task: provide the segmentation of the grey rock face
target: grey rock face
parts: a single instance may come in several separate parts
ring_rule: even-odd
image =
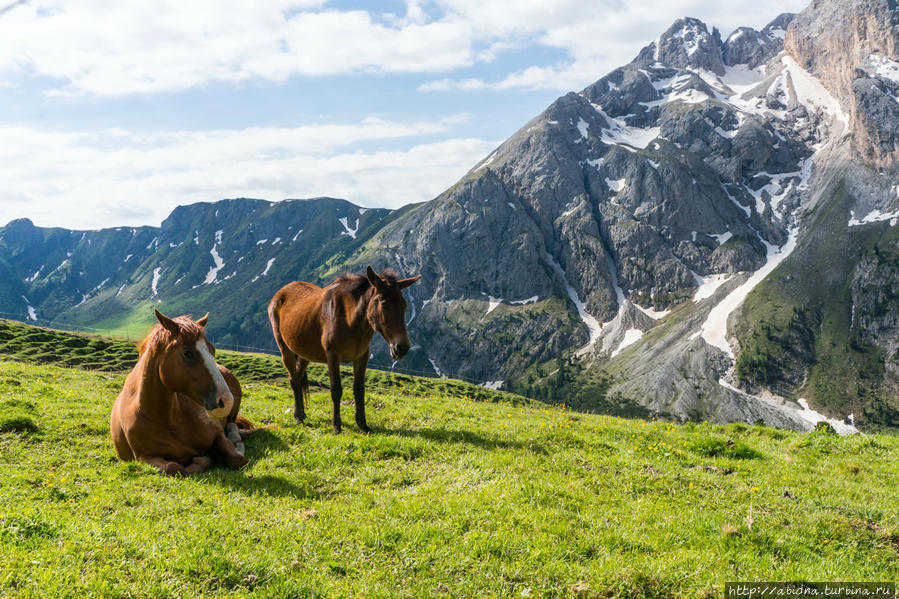
[[[899,158],[899,142],[895,134],[895,121],[883,97],[886,88],[894,89],[899,80],[899,75],[886,76],[892,69],[883,68],[883,61],[892,62],[899,58],[899,14],[893,0],[829,0],[814,3],[794,19],[787,30],[785,49],[799,64],[817,77],[843,104],[850,116],[855,145],[864,158],[886,168]],[[871,85],[870,78],[880,79],[880,85]]]
[[[791,13],[784,13],[779,16],[760,31],[747,27],[741,27],[732,33],[723,44],[722,51],[724,63],[729,66],[738,65],[745,65],[752,69],[764,64],[783,50],[783,42],[787,28],[796,15]]]
[[[721,41],[719,32],[715,29],[709,32],[706,24],[696,18],[680,18],[659,37],[655,44],[644,49],[638,57],[638,61],[651,61],[679,69],[695,68],[709,71],[722,76],[725,71],[720,51]]]
[[[882,349],[885,355],[885,367],[889,376],[889,381],[895,389],[899,390],[899,332],[899,263],[899,249],[894,242],[877,249],[858,263],[851,284],[852,310],[852,326],[862,338]]]

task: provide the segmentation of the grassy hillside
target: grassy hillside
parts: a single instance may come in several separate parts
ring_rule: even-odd
[[[672,424],[579,414],[535,404],[512,405],[515,396],[498,394],[477,401],[459,387],[440,389],[434,381],[373,375],[369,420],[376,434],[359,435],[349,416],[342,436],[330,433],[328,395],[320,388],[313,395],[308,426],[292,423],[290,391],[269,356],[223,355],[244,380],[244,415],[275,427],[247,439],[248,466],[237,473],[219,467],[192,479],[166,478],[150,467],[117,460],[109,440],[108,414],[125,376],[118,368],[91,370],[51,365],[60,340],[39,342],[47,351],[31,353],[21,337],[0,339],[1,349],[19,348],[0,358],[0,596],[269,597],[719,597],[728,580],[896,580],[899,576],[899,518],[895,482],[899,476],[899,439],[885,435],[838,437],[822,431],[805,434],[742,425]],[[108,353],[124,363],[127,345],[112,345],[83,355],[97,369]]]
[[[135,342],[131,340],[70,332],[31,326],[20,322],[0,319],[0,356],[35,364],[52,364],[108,372],[128,372],[135,364],[138,356]],[[489,389],[454,379],[432,379],[369,369],[366,380],[369,389],[389,390],[404,385],[407,389],[431,393],[440,393],[466,397],[479,401],[504,401],[514,405],[529,403],[529,399],[509,393]],[[231,369],[241,381],[286,381],[287,374],[279,357],[263,354],[216,351],[217,362]],[[310,364],[308,371],[310,386],[313,390],[329,388],[325,365]],[[342,366],[344,389],[351,389],[352,371],[351,366]]]

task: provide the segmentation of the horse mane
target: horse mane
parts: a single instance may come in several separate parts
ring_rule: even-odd
[[[364,274],[348,273],[343,273],[334,280],[329,287],[333,288],[335,292],[345,292],[349,293],[356,299],[360,298],[372,285]],[[398,274],[394,271],[390,269],[385,269],[379,275],[386,283],[389,288],[396,285]]]
[[[139,357],[148,351],[155,351],[170,344],[174,340],[171,332],[167,329],[157,322],[150,332],[138,345]],[[193,321],[189,315],[183,315],[171,319],[178,324],[182,333],[181,337],[188,342],[192,342],[198,340],[204,334],[202,328],[197,323]]]

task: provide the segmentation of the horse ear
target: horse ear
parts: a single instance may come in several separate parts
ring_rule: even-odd
[[[400,290],[404,289],[409,286],[421,279],[421,274],[413,277],[402,279],[397,281],[397,285]]]
[[[178,334],[180,332],[180,328],[178,324],[174,321],[157,310],[159,309],[154,309],[156,317],[159,323],[165,328],[169,331],[174,334]]]
[[[200,327],[205,328],[207,325],[209,317],[209,313],[207,312],[204,316],[197,320],[196,322]]]
[[[366,276],[373,287],[379,291],[383,289],[384,283],[378,274],[372,269],[371,265],[367,265]]]

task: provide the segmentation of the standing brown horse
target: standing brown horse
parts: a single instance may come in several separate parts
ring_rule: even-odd
[[[214,358],[215,349],[204,336],[209,314],[196,321],[184,316],[170,319],[156,310],[157,325],[140,345],[138,363],[128,376],[112,410],[110,426],[114,446],[120,458],[127,461],[136,459],[155,466],[167,474],[187,475],[202,472],[211,464],[213,458],[235,469],[244,466],[247,460],[235,447],[235,441],[242,449],[236,423],[242,392],[237,379],[226,369],[216,364]],[[243,426],[249,423],[241,419]]]
[[[268,313],[274,336],[289,376],[295,402],[294,417],[299,423],[305,419],[304,402],[309,396],[306,368],[309,362],[327,363],[328,367],[333,408],[332,423],[335,434],[341,431],[340,405],[342,390],[339,366],[341,362],[353,362],[354,372],[355,421],[361,431],[370,432],[365,419],[364,385],[370,342],[376,330],[388,344],[391,356],[397,361],[411,348],[404,321],[406,304],[401,291],[420,279],[422,275],[398,280],[396,274],[386,269],[379,275],[368,265],[366,275],[344,274],[325,288],[301,281],[289,283],[274,295],[268,307]]]

